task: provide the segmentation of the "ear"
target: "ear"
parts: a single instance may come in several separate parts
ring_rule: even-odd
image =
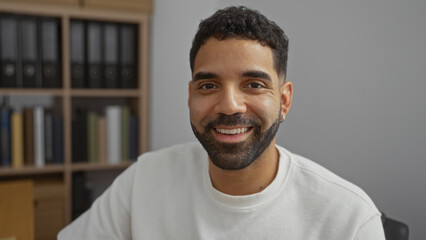
[[[188,86],[188,107],[190,107],[191,95],[191,93],[192,81],[189,81]]]
[[[288,81],[287,81],[283,83],[280,89],[281,99],[281,107],[282,115],[285,116],[288,114],[292,105],[293,87],[293,86],[292,82]]]

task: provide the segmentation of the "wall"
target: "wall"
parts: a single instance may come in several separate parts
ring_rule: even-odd
[[[426,43],[426,1],[416,0],[378,0],[340,1],[336,0],[240,1],[205,1],[187,0],[183,1],[157,0],[152,25],[151,102],[151,149],[157,149],[177,143],[195,140],[190,129],[187,106],[188,81],[191,77],[188,60],[190,45],[199,21],[223,6],[242,4],[256,8],[283,27],[290,39],[290,53],[287,79],[293,82],[295,91],[293,107],[277,135],[278,143],[297,153],[308,157],[363,188],[372,198],[380,209],[389,215],[409,224],[411,232],[410,239],[425,239],[424,222],[426,195],[426,80]]]

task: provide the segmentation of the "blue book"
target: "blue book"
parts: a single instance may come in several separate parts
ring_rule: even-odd
[[[57,164],[62,164],[64,161],[64,149],[63,144],[64,146],[63,126],[63,120],[62,116],[58,116],[54,115],[53,118],[53,162]]]
[[[0,112],[0,166],[10,166],[11,164],[11,153],[10,134],[10,126],[11,128],[10,119],[10,109],[6,107],[1,107]]]

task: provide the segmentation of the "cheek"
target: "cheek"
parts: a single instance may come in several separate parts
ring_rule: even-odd
[[[209,112],[210,106],[208,101],[204,99],[196,98],[192,98],[190,102],[189,100],[189,107],[191,122],[193,122],[193,124],[198,124],[200,120],[207,116]]]
[[[258,99],[257,101],[253,101],[251,105],[251,107],[252,111],[256,114],[258,118],[260,118],[266,128],[267,128],[273,123],[274,123],[279,115],[280,107],[280,102],[275,99],[271,98],[265,98],[263,99]]]

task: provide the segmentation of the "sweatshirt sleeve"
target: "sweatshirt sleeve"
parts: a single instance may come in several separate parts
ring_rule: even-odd
[[[385,237],[382,223],[380,214],[376,214],[363,225],[357,233],[355,240],[385,240]]]
[[[88,210],[70,224],[60,231],[57,240],[71,240],[76,239],[80,240],[93,239],[115,239],[120,240],[131,239],[130,218],[130,210],[132,189],[134,174],[135,174],[136,164],[133,164],[115,179],[111,186],[99,197],[95,201],[89,210]]]

